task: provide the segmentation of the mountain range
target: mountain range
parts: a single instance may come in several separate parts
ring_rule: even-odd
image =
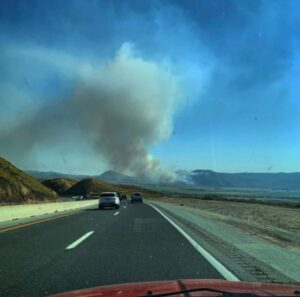
[[[169,184],[175,186],[190,185],[204,187],[233,188],[243,188],[285,190],[300,190],[300,172],[290,173],[241,173],[225,173],[208,170],[197,169],[192,171],[182,170],[175,171],[177,178]],[[95,176],[77,175],[54,172],[27,171],[27,173],[40,180],[59,178],[71,178],[76,180],[80,180],[84,178],[90,178],[92,177],[96,179],[115,184],[125,184],[140,185],[147,184],[146,180],[120,173],[115,171],[110,170]]]
[[[92,178],[100,180],[111,183],[120,184],[141,184],[146,182],[142,179],[137,177],[131,176],[117,172],[112,170],[108,170],[99,175],[79,175],[73,174],[63,173],[52,171],[43,171],[29,170],[25,170],[26,173],[37,179],[41,181],[54,179],[59,178],[69,179],[76,180],[81,180],[87,178]]]
[[[177,171],[177,175],[187,182],[198,186],[209,187],[234,188],[253,188],[262,189],[285,190],[300,190],[300,172],[290,173],[285,173],[281,172],[277,173],[225,173],[217,172],[210,170],[202,170],[198,169],[196,170],[188,171],[180,170],[182,171]]]
[[[89,175],[82,175],[70,174],[52,171],[46,171],[28,170],[24,170],[24,172],[41,181],[50,179],[61,178],[65,178],[79,180],[90,177]]]

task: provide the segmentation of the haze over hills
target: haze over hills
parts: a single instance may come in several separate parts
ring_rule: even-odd
[[[12,164],[6,160],[0,157],[0,203],[6,204],[25,203],[31,202],[54,201],[58,200],[59,198],[56,193],[48,188],[42,184],[37,180],[16,167]]]
[[[112,170],[108,170],[99,175],[82,175],[63,173],[51,171],[42,171],[30,170],[26,170],[27,173],[37,179],[42,181],[56,179],[70,179],[79,181],[85,178],[92,178],[104,181],[111,183],[122,184],[132,184],[130,183],[136,184],[145,182],[143,179],[128,175],[117,172]]]
[[[123,184],[141,184],[147,182],[141,178],[136,177],[123,174],[115,171],[109,170],[104,172],[100,175],[94,177],[97,179],[99,179],[110,183]]]
[[[202,187],[247,188],[253,188],[283,190],[300,190],[300,172],[290,173],[229,173],[216,172],[211,170],[204,170],[198,169],[196,170],[179,170],[175,172],[177,178],[168,184],[175,186],[186,186],[190,185]],[[115,184],[124,184],[141,185],[150,184],[147,180],[140,178],[120,173],[112,170],[108,170],[97,176],[89,176],[51,172],[26,171],[40,180],[56,178],[70,178],[76,180],[80,180],[83,178],[92,178]]]
[[[221,173],[210,170],[202,170],[198,169],[191,171],[185,171],[183,170],[177,171],[178,176],[187,182],[198,186],[213,187],[241,188],[258,188],[265,189],[288,190],[300,190],[300,172],[290,173],[225,173]]]
[[[42,202],[51,202],[62,201],[60,196],[64,196],[83,195],[87,198],[95,194],[97,198],[101,192],[108,191],[118,191],[123,193],[129,195],[133,192],[141,191],[147,195],[156,196],[160,194],[155,191],[139,187],[134,185],[116,184],[109,183],[95,178],[85,178],[79,181],[71,178],[66,178],[65,174],[61,174],[64,177],[45,180],[42,183],[38,180],[19,169],[8,161],[0,157],[0,204],[6,205],[7,204],[33,203]],[[107,172],[103,177],[111,177],[116,183],[122,176],[123,180],[128,180],[127,176],[114,172]],[[50,176],[42,171],[42,174],[37,176]],[[82,177],[79,175],[71,175],[77,178]],[[60,174],[55,172],[56,176]]]
[[[52,171],[46,171],[28,170],[24,170],[26,173],[37,179],[42,181],[45,180],[59,178],[67,178],[76,180],[80,180],[84,178],[91,177],[88,175],[80,175],[64,173]]]
[[[181,186],[183,185],[187,186],[190,184],[194,186],[205,187],[236,188],[250,188],[282,190],[300,190],[300,172],[290,173],[249,173],[245,172],[239,173],[227,173],[217,172],[210,170],[204,170],[199,169],[191,171],[181,170],[175,172],[177,178],[168,184],[176,186]],[[122,184],[131,184],[140,185],[149,184],[147,180],[118,173],[114,171],[107,171],[95,178],[107,181],[106,182]]]

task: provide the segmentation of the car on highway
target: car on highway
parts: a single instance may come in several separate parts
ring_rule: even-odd
[[[141,193],[139,192],[134,192],[131,196],[131,203],[143,203],[143,198]]]
[[[75,200],[83,200],[84,198],[84,196],[83,195],[80,195],[76,196],[72,196],[72,199]]]
[[[99,209],[103,209],[109,207],[113,207],[116,209],[118,209],[120,206],[120,200],[119,196],[117,192],[102,192],[99,199]]]
[[[127,201],[127,195],[125,194],[120,194],[120,201],[122,202],[123,201]]]

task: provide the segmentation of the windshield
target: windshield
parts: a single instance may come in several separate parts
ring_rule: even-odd
[[[298,0],[163,0],[109,0],[26,0],[2,0],[0,16],[0,283],[0,296],[42,296],[106,285],[173,280],[177,283],[160,291],[151,287],[153,295],[187,290],[177,280],[206,280],[290,284],[300,284],[300,5]],[[194,294],[202,293],[205,286],[213,291],[215,282],[192,286]],[[139,296],[147,295],[148,290],[142,290]]]

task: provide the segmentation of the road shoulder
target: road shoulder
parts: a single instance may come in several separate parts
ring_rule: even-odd
[[[300,282],[300,252],[288,250],[273,244],[267,241],[250,234],[231,225],[209,218],[203,216],[198,210],[187,207],[176,205],[172,203],[153,201],[149,201],[162,211],[182,228],[195,240],[242,280],[268,282],[278,282],[291,283]]]

